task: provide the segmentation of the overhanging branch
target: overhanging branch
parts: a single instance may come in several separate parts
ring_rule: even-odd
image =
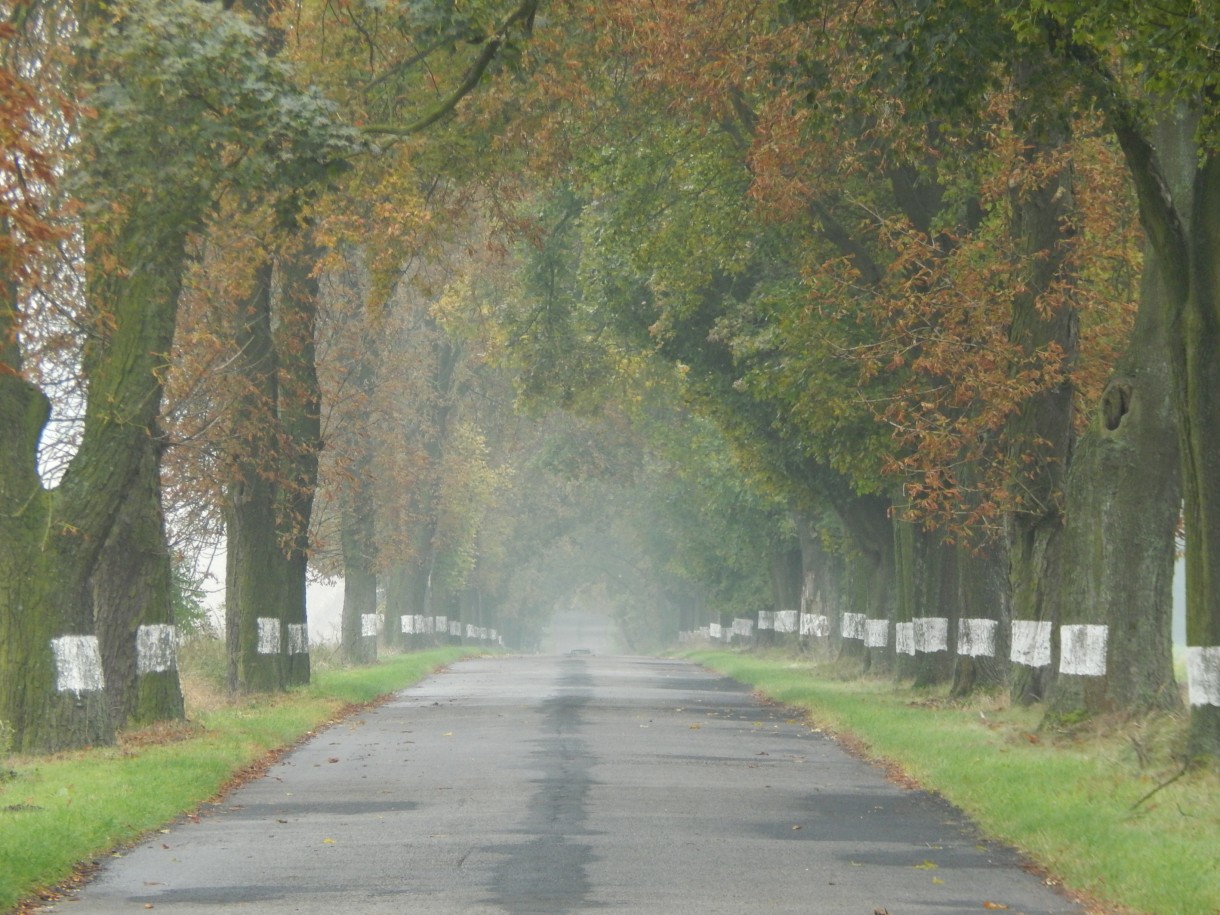
[[[520,24],[527,34],[531,30],[539,0],[524,0],[521,4],[503,21],[493,37],[489,40],[458,86],[430,112],[414,122],[404,125],[366,125],[363,129],[365,133],[402,138],[421,132],[453,112],[460,101],[476,88],[488,68],[503,47],[512,28]]]

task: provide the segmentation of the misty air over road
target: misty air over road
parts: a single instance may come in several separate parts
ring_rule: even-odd
[[[205,812],[151,837],[106,864],[94,882],[51,912],[125,913],[145,908],[178,913],[236,909],[272,913],[556,913],[603,909],[658,913],[733,913],[751,911],[925,915],[1004,908],[1029,915],[1081,911],[1020,865],[1012,853],[981,839],[960,813],[932,795],[898,786],[785,708],[762,705],[741,685],[683,661],[580,654],[465,660],[397,695],[391,702],[332,726]]]

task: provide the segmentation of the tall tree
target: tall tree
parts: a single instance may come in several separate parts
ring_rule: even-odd
[[[217,7],[192,2],[130,3],[112,10],[87,38],[90,120],[81,123],[79,180],[72,190],[85,206],[89,306],[96,335],[86,352],[88,396],[81,443],[58,487],[48,488],[38,479],[35,448],[46,419],[46,397],[17,374],[6,376],[3,403],[11,426],[2,478],[13,481],[11,510],[0,528],[4,561],[11,564],[0,612],[1,717],[12,725],[18,749],[41,750],[108,741],[113,724],[102,696],[101,666],[87,584],[154,436],[190,234],[201,229],[218,194],[225,188],[316,179],[351,142],[351,134],[334,128],[331,109],[315,96],[295,90],[285,74],[255,48],[250,30]],[[7,315],[18,317],[20,303],[9,303]]]
[[[1139,202],[1140,215],[1151,249],[1162,294],[1147,297],[1147,304],[1164,308],[1171,357],[1173,401],[1179,422],[1185,514],[1188,671],[1190,676],[1191,753],[1204,756],[1220,756],[1220,547],[1220,514],[1215,457],[1220,451],[1220,369],[1214,356],[1220,346],[1220,237],[1216,222],[1220,209],[1220,161],[1216,99],[1220,89],[1216,36],[1220,31],[1215,10],[1185,1],[1145,8],[1116,3],[1089,5],[1064,0],[1012,11],[1018,36],[1056,53],[1081,86],[1098,103],[1121,150]]]

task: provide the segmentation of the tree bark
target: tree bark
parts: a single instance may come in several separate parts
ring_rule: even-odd
[[[307,591],[310,542],[309,533],[318,480],[319,454],[321,450],[321,394],[316,365],[316,330],[320,292],[316,269],[321,252],[298,237],[280,255],[281,284],[274,323],[278,386],[278,427],[282,444],[277,513],[279,539],[285,548],[283,619],[289,631],[298,633],[290,639],[285,659],[285,681],[288,686],[307,684],[310,679],[310,660],[308,648]]]
[[[1141,221],[1157,260],[1165,296],[1174,404],[1179,424],[1186,546],[1186,630],[1191,713],[1188,753],[1200,757],[1220,758],[1220,361],[1215,358],[1220,349],[1220,155],[1200,148],[1196,139],[1197,113],[1170,106],[1157,131],[1145,130],[1135,111],[1118,95],[1107,96],[1109,121],[1126,159],[1139,201]]]
[[[256,272],[252,293],[240,307],[235,335],[244,388],[236,403],[227,512],[228,537],[226,605],[229,617],[230,686],[237,691],[277,690],[310,681],[307,615],[308,532],[316,486],[320,437],[320,396],[316,372],[314,342],[318,289],[312,271],[315,253],[307,248],[282,252],[277,272],[275,260],[267,256]]]
[[[1148,251],[1145,261],[1141,302],[1132,339],[1104,393],[1088,433],[1080,439],[1069,475],[1066,526],[1062,536],[1064,568],[1056,617],[1064,625],[1103,625],[1107,632],[1104,672],[1093,677],[1062,673],[1052,681],[1047,710],[1053,721],[1120,710],[1135,713],[1180,706],[1173,670],[1171,627],[1175,535],[1181,502],[1177,426],[1173,404],[1163,284],[1155,251]]]
[[[6,282],[6,297],[0,305],[0,348],[9,371],[0,372],[0,718],[11,728],[13,748],[20,752],[46,752],[113,741],[114,727],[106,699],[88,581],[137,473],[155,426],[162,396],[161,369],[173,337],[189,217],[160,233],[148,232],[171,204],[151,199],[131,212],[111,250],[120,263],[141,265],[138,270],[117,270],[89,284],[92,307],[110,317],[106,336],[90,356],[90,376],[82,441],[58,488],[44,489],[37,470],[37,444],[50,413],[47,398],[21,377],[14,291]]]
[[[1191,676],[1190,689],[1191,716],[1189,750],[1195,756],[1220,757],[1220,357],[1220,229],[1220,155],[1212,151],[1195,173],[1190,239],[1191,287],[1181,325],[1185,354],[1175,385],[1181,421],[1185,501],[1187,650]]]
[[[258,266],[250,296],[240,304],[235,335],[240,379],[245,385],[235,402],[229,459],[230,482],[226,494],[226,623],[230,688],[238,693],[284,689],[285,683],[284,661],[288,639],[281,600],[286,569],[284,550],[278,539],[273,456],[279,452],[275,437],[278,382],[272,333],[273,262],[268,257]]]
[[[958,604],[960,608],[956,631],[951,633],[951,648],[955,653],[951,696],[959,699],[977,691],[993,691],[1008,684],[1010,665],[1009,659],[1010,605],[1009,557],[1005,544],[992,544],[978,552],[958,546]]]
[[[106,688],[115,726],[182,719],[185,714],[177,667],[177,631],[175,627],[173,566],[165,530],[160,477],[160,450],[158,442],[149,436],[141,444],[141,463],[91,577],[92,597]]]
[[[1010,485],[1021,494],[1021,507],[1007,516],[1007,545],[1010,552],[1012,618],[1021,626],[1057,623],[1053,606],[1064,575],[1074,574],[1061,561],[1064,485],[1074,442],[1072,385],[1066,379],[1053,388],[1035,393],[1007,423],[1008,455],[1013,477]],[[1010,231],[1023,267],[1017,278],[1022,290],[1013,300],[1008,339],[1019,345],[1024,358],[1037,360],[1053,346],[1060,352],[1064,370],[1070,366],[1078,345],[1078,315],[1067,293],[1066,260],[1073,231],[1070,216],[1074,204],[1070,169],[1061,166],[1034,187],[1015,186],[1010,195],[1012,215]],[[1071,127],[1061,105],[1043,97],[1045,60],[1029,51],[1018,56],[1012,68],[1021,100],[1013,113],[1014,129],[1027,140],[1023,157],[1032,172],[1045,167],[1071,142]],[[1026,704],[1044,698],[1053,669],[1026,666],[1014,670],[1013,695]]]
[[[370,482],[357,465],[350,489],[344,496],[342,528],[342,546],[344,566],[344,597],[341,626],[342,654],[351,663],[371,663],[377,659],[377,636],[368,636],[366,621],[377,617],[377,580],[373,565],[375,548],[372,492]],[[387,613],[386,630],[388,635],[391,629],[391,619]]]

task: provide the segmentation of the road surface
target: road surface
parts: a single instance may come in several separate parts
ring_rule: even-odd
[[[958,812],[930,795],[900,788],[782,709],[762,706],[740,685],[680,661],[635,658],[525,657],[466,660],[400,694],[390,703],[323,732],[195,821],[184,821],[108,862],[95,881],[50,911],[94,915],[137,912],[380,913],[555,913],[604,910],[645,913],[849,913],[907,915],[1003,910],[1030,914],[1082,911],[1021,867],[1012,853],[981,840]]]

